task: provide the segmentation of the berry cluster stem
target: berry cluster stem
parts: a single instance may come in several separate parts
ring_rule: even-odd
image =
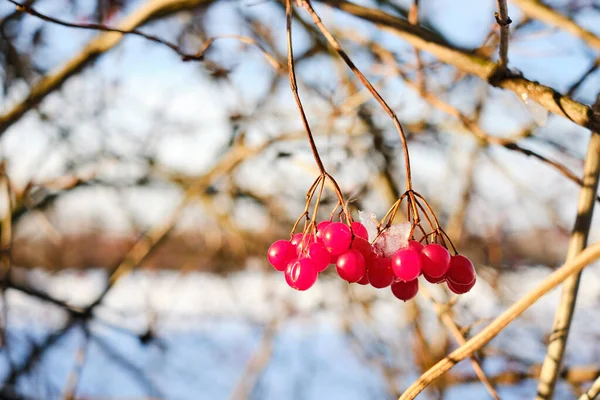
[[[302,6],[312,18],[314,23],[326,39],[330,45],[349,67],[355,75],[373,96],[389,116],[392,120],[399,134],[402,144],[405,162],[406,177],[406,191],[412,191],[412,186],[411,169],[407,141],[405,133],[401,124],[395,113],[379,93],[365,76],[356,66],[347,54],[342,48],[340,44],[325,26],[322,22],[320,17],[313,8],[309,0],[299,0]],[[290,0],[286,1],[290,4]]]

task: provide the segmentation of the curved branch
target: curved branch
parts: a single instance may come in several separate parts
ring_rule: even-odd
[[[89,65],[104,53],[116,46],[123,39],[123,34],[115,32],[103,32],[90,41],[81,51],[61,66],[52,71],[45,76],[32,87],[28,96],[5,113],[0,116],[0,136],[23,115],[42,101],[47,95],[60,88],[67,79],[76,74]],[[123,20],[116,29],[120,31],[130,31],[154,19],[199,6],[215,0],[151,0]]]
[[[372,22],[381,28],[402,38],[417,48],[429,52],[443,62],[453,66],[462,71],[476,76],[495,86],[513,91],[520,98],[524,95],[535,101],[554,114],[559,115],[593,131],[600,131],[600,114],[594,112],[590,107],[559,93],[550,87],[498,68],[496,64],[488,59],[452,46],[439,36],[419,26],[412,25],[407,21],[393,16],[374,8],[365,7],[343,0],[319,0],[320,2],[362,19]]]
[[[398,400],[406,400],[413,399],[427,386],[440,376],[447,372],[459,362],[471,355],[490,341],[496,336],[510,323],[517,318],[526,310],[539,299],[572,275],[582,270],[587,266],[600,258],[600,243],[594,243],[571,261],[567,262],[545,279],[535,288],[529,292],[463,345],[451,353],[428,370],[403,393]]]

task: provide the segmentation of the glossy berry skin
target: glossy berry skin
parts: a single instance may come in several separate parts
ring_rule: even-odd
[[[317,271],[317,272],[321,272],[325,270],[329,266],[331,257],[329,253],[324,246],[320,243],[312,243],[308,248],[307,255],[313,262]]]
[[[293,235],[290,241],[293,246],[296,247],[301,243],[303,237],[303,233],[297,233]]]
[[[456,255],[451,257],[450,266],[445,278],[453,284],[460,285],[468,285],[472,283],[476,279],[476,275],[474,267],[471,261],[467,257],[460,255]]]
[[[319,222],[316,226],[316,234],[317,242],[322,242],[323,234],[323,232],[327,226],[331,224],[331,221],[326,220],[328,221],[323,221]]]
[[[285,275],[286,281],[290,287],[303,292],[313,286],[317,279],[318,274],[313,261],[307,258],[302,258],[299,260],[290,264],[286,270]]]
[[[438,244],[429,244],[423,248],[421,252],[421,257],[423,273],[428,275],[433,278],[439,278],[444,276],[448,270],[450,265],[450,255],[446,248]]]
[[[352,242],[351,248],[356,250],[360,252],[363,256],[367,265],[369,265],[372,261],[375,256],[373,249],[370,243],[366,240],[360,237],[355,237]]]
[[[416,251],[419,253],[421,252],[424,246],[419,242],[415,240],[410,240],[408,243],[408,249],[411,249]]]
[[[434,284],[438,284],[446,281],[446,277],[444,276],[436,278],[431,277],[425,273],[423,273],[423,277],[430,283]]]
[[[395,278],[395,275],[392,269],[391,264],[390,258],[376,257],[373,263],[369,264],[368,273],[369,281],[372,286],[376,288],[384,288],[391,285]]]
[[[362,223],[356,221],[351,223],[353,234],[354,232],[355,237],[358,237],[364,239],[368,241],[368,232],[366,228]]]
[[[449,280],[445,281],[448,287],[453,293],[458,294],[464,294],[470,291],[474,286],[476,282],[476,278],[471,284],[465,285],[458,284],[454,283]]]
[[[361,253],[353,249],[351,249],[338,256],[336,264],[336,270],[341,278],[349,282],[357,282],[366,274],[366,267],[365,260]]]
[[[366,272],[363,276],[357,283],[361,285],[367,285],[369,284],[369,280],[368,275]]]
[[[397,278],[405,282],[416,280],[421,273],[422,268],[420,254],[416,251],[408,248],[406,249],[401,249],[394,254],[392,258],[392,269]]]
[[[323,243],[329,252],[333,255],[338,255],[349,249],[352,241],[352,235],[349,227],[341,222],[334,222],[325,227],[322,236]]]
[[[281,271],[285,271],[287,265],[297,257],[296,253],[296,249],[294,245],[290,242],[285,240],[278,240],[271,245],[268,251],[268,261],[276,270]]]
[[[417,295],[419,289],[418,280],[417,279],[407,282],[397,281],[391,284],[391,289],[394,296],[401,300],[405,301],[409,300],[413,298]]]

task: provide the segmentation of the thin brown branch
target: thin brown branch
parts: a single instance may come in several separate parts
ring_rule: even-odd
[[[60,88],[67,79],[73,76],[92,63],[103,54],[118,44],[123,39],[123,34],[115,32],[103,32],[87,43],[82,50],[69,60],[46,75],[33,86],[25,99],[0,116],[0,136],[23,115],[41,102],[47,95]],[[140,7],[120,23],[117,29],[121,31],[131,31],[156,18],[170,15],[183,10],[189,10],[213,1],[214,0],[152,0]]]
[[[494,86],[510,90],[517,94],[519,98],[524,95],[535,101],[554,114],[562,116],[593,131],[600,131],[600,114],[594,112],[591,107],[587,106],[559,93],[552,88],[505,71],[499,71],[497,65],[488,59],[451,46],[435,34],[421,27],[411,25],[408,21],[398,18],[379,10],[362,6],[342,0],[318,0],[322,2],[347,13],[371,22],[383,29],[404,39],[416,47],[432,54],[443,62],[454,66],[462,71],[479,77]]]
[[[445,325],[459,345],[465,345],[466,340],[460,328],[449,313],[450,308],[437,302],[424,285],[420,290],[421,294],[432,302],[437,315],[441,322]],[[475,355],[471,355],[470,358],[471,363],[477,377],[484,386],[492,398],[499,400],[500,398],[497,392],[494,388],[489,380]]]
[[[559,13],[554,9],[538,0],[512,0],[522,11],[526,15],[531,18],[541,21],[551,26],[557,27],[564,30],[581,39],[591,47],[599,51],[600,51],[600,38],[592,32],[587,30],[577,23],[569,18]]]
[[[560,370],[576,302],[581,274],[577,273],[567,279],[564,284],[559,305],[556,311],[552,332],[545,359],[541,371],[537,394],[537,400],[546,400],[552,398]],[[591,133],[587,154],[584,165],[583,180],[583,186],[580,192],[576,218],[571,236],[566,260],[571,262],[586,246],[592,220],[600,172],[600,133]]]
[[[406,184],[406,190],[411,192],[412,188],[411,170],[409,154],[406,135],[400,122],[395,113],[379,93],[365,76],[356,66],[338,42],[329,31],[322,22],[321,19],[308,0],[300,0],[302,5],[311,17],[316,25],[330,45],[343,60],[386,112],[392,120],[399,134],[402,143],[405,162]]]
[[[591,386],[585,393],[580,396],[578,400],[593,400],[597,398],[600,393],[600,371],[596,379]]]
[[[498,10],[495,14],[496,21],[500,28],[499,56],[498,64],[500,68],[505,69],[508,64],[508,52],[510,29],[510,25],[512,21],[508,15],[508,9],[506,0],[497,0],[497,6]]]
[[[458,363],[481,348],[501,332],[504,328],[518,317],[539,299],[557,286],[573,274],[578,272],[600,258],[600,243],[590,246],[571,261],[566,263],[546,278],[541,283],[512,305],[505,311],[476,335],[436,364],[425,373],[407,389],[399,399],[404,400],[413,399],[426,387],[436,379],[448,371]]]
[[[292,13],[291,0],[286,0],[286,34],[287,42],[288,64],[288,68],[290,87],[295,99],[309,142],[313,156],[321,174],[325,174],[326,171],[321,159],[312,134],[309,123],[300,98],[299,96],[296,78],[294,63],[293,43],[292,36]]]

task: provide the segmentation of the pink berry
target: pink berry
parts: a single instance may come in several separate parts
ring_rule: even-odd
[[[363,276],[357,283],[361,285],[367,285],[369,284],[369,280],[368,275],[366,272]]]
[[[322,221],[317,224],[316,227],[316,233],[317,241],[322,241],[323,237],[323,232],[327,226],[331,224],[331,221],[325,220],[327,221]]]
[[[352,243],[351,248],[358,251],[362,254],[365,259],[366,264],[368,265],[373,257],[375,257],[371,244],[366,240],[360,237],[355,237]]]
[[[301,243],[303,237],[303,233],[297,233],[293,235],[290,241],[293,246],[296,247]]]
[[[336,268],[338,273],[341,278],[349,282],[357,282],[366,274],[366,267],[365,260],[361,253],[353,249],[351,249],[338,256],[336,264]]]
[[[271,245],[268,251],[268,261],[276,270],[280,271],[284,271],[289,263],[296,257],[296,250],[294,245],[288,241],[284,240],[278,240]]]
[[[474,267],[471,261],[467,257],[460,255],[456,255],[451,257],[449,270],[446,275],[447,280],[453,284],[462,285],[469,285],[476,279],[476,275]]]
[[[410,240],[408,243],[408,249],[411,249],[416,251],[419,253],[421,252],[424,246],[419,242],[414,240]]]
[[[321,243],[312,243],[308,248],[307,256],[312,260],[318,273],[325,270],[329,266],[331,257],[329,253]]]
[[[333,222],[324,229],[322,237],[323,239],[323,243],[329,252],[334,255],[338,255],[349,249],[352,241],[352,235],[349,227],[341,222]]]
[[[392,292],[394,296],[401,300],[405,301],[409,300],[413,298],[417,295],[419,287],[417,279],[411,281],[405,282],[399,281],[392,283],[391,288]]]
[[[417,251],[410,249],[402,249],[395,253],[392,258],[392,268],[395,275],[401,280],[405,282],[415,280],[421,273],[421,259],[419,254]]]
[[[458,284],[454,283],[449,280],[445,281],[449,289],[456,294],[464,294],[470,291],[474,286],[476,282],[476,278],[472,283],[466,285]]]
[[[423,272],[433,278],[439,278],[445,275],[450,265],[450,255],[446,248],[438,244],[429,244],[423,248],[421,252],[421,259]]]
[[[357,237],[362,238],[368,241],[368,232],[366,228],[362,223],[356,221],[351,223],[353,234]]]
[[[391,266],[391,261],[389,258],[375,257],[373,264],[369,264],[368,273],[369,281],[372,286],[376,288],[384,288],[391,285],[395,277],[394,273]]]
[[[290,263],[285,273],[286,282],[287,282],[289,286],[300,291],[306,290],[313,286],[317,279],[318,274],[313,261],[307,258],[301,258],[300,260]]]
[[[425,273],[423,273],[423,277],[429,282],[433,284],[438,284],[446,281],[446,277],[444,276],[436,278],[434,278],[430,276]]]

